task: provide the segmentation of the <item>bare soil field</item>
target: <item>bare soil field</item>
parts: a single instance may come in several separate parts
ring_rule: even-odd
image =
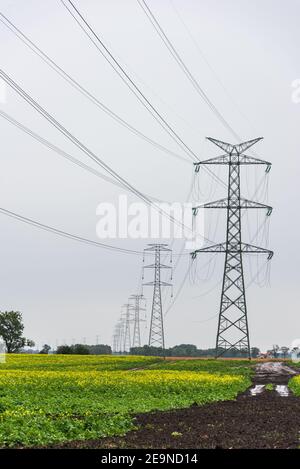
[[[127,433],[124,437],[113,437],[96,440],[71,442],[54,447],[67,448],[152,448],[156,449],[197,448],[284,448],[299,448],[300,410],[300,399],[290,393],[287,387],[288,380],[298,372],[283,363],[269,361],[257,365],[252,387],[240,395],[233,401],[218,402],[201,406],[193,405],[187,409],[147,413],[136,415],[136,424],[138,429]],[[259,386],[260,392],[255,395],[251,391]],[[278,392],[284,388],[284,393]],[[267,384],[271,389],[265,388]]]

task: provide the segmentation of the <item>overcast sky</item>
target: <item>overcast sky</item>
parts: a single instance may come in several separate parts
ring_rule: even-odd
[[[300,337],[299,297],[299,145],[300,105],[292,101],[292,82],[300,77],[299,36],[300,0],[148,0],[149,4],[172,42],[213,103],[243,140],[265,136],[255,149],[255,155],[274,164],[269,176],[269,202],[274,208],[270,225],[270,246],[275,252],[271,267],[270,287],[261,287],[252,282],[247,292],[251,344],[265,349],[276,343],[289,346],[293,340]],[[59,0],[0,0],[1,11],[37,45],[102,102],[148,136],[184,157],[186,161],[170,156],[134,135],[114,121],[69,85],[0,23],[1,68],[58,120],[116,171],[142,192],[163,200],[185,201],[191,184],[193,164],[141,105],[84,34]],[[111,252],[58,237],[23,224],[0,214],[0,310],[20,310],[23,314],[27,335],[39,344],[72,341],[94,343],[98,334],[102,343],[110,343],[114,324],[119,317],[121,305],[137,290],[142,263],[140,256]],[[154,105],[200,158],[205,159],[219,154],[204,138],[210,136],[233,143],[237,141],[195,91],[162,42],[136,0],[76,0],[76,5]],[[96,240],[96,207],[101,202],[116,202],[123,191],[74,165],[11,125],[0,116],[1,144],[0,206],[52,226]],[[210,279],[193,284],[188,279],[174,305],[165,318],[166,344],[193,343],[202,348],[214,347],[224,258],[220,254],[213,272],[201,267],[209,258],[198,258],[199,275]],[[13,91],[7,89],[5,102],[0,103],[2,110],[85,163],[97,167]],[[217,217],[208,215],[205,220],[208,237],[219,242],[225,239],[224,220],[213,230]],[[174,274],[175,295],[188,268],[188,256],[184,256]],[[113,240],[110,244],[141,250],[150,240]],[[249,177],[249,187],[243,186],[242,194],[253,196],[255,180],[260,182],[264,169],[258,168]],[[203,197],[218,198],[222,191],[214,191],[207,176],[201,182]],[[246,284],[255,274],[256,262],[245,261]],[[247,221],[253,234],[262,219],[260,215]],[[150,315],[151,291],[149,286],[145,291],[148,301],[147,321]],[[245,239],[247,235],[246,217],[243,217]],[[176,242],[173,249],[178,252],[182,244]],[[165,309],[171,301],[167,294]],[[144,340],[148,334],[143,325]]]

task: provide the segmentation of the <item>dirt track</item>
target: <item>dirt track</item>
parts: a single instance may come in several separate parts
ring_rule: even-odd
[[[266,362],[260,364],[256,366],[256,371],[255,375],[253,379],[253,383],[258,384],[264,384],[268,383],[279,384],[287,384],[291,377],[297,374],[297,372],[282,362]]]
[[[288,381],[296,372],[282,363],[267,362],[257,366],[257,371],[253,381],[253,386],[262,385],[263,390],[258,396],[251,396],[251,389],[237,397],[236,401],[219,402],[199,407],[195,405],[187,409],[136,415],[136,423],[139,427],[139,430],[129,432],[125,437],[117,437],[81,442],[72,442],[58,446],[66,448],[176,448],[298,448],[300,444],[299,438],[300,422],[300,398],[290,395],[284,397],[274,390],[270,392],[264,388],[264,384],[286,385]]]

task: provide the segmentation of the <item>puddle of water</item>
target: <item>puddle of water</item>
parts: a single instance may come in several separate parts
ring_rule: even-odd
[[[285,385],[276,385],[275,389],[278,394],[283,397],[285,397],[289,396],[289,390],[287,386]]]
[[[290,394],[287,385],[276,385],[275,387],[275,391],[282,397],[288,397]],[[259,385],[257,385],[251,389],[250,388],[250,392],[251,396],[256,396],[262,393],[265,389],[265,385],[263,384]]]
[[[262,393],[265,387],[265,385],[256,385],[254,388],[250,389],[250,392],[252,396],[255,396]]]

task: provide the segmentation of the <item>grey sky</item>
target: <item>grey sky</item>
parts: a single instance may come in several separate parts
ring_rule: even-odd
[[[298,294],[300,257],[298,248],[299,228],[298,206],[299,194],[299,138],[300,104],[292,103],[292,81],[300,77],[299,50],[299,0],[193,0],[148,0],[172,41],[211,99],[243,140],[262,136],[266,139],[255,148],[256,155],[273,163],[269,181],[269,202],[274,208],[270,228],[270,248],[274,250],[270,289],[252,285],[247,294],[251,343],[266,348],[275,343],[287,345],[300,336],[299,303]],[[87,342],[94,342],[99,333],[101,342],[110,343],[113,326],[119,315],[121,306],[136,289],[142,261],[136,256],[108,252],[54,236],[0,215],[1,233],[1,309],[17,309],[23,312],[27,335],[40,343],[86,338]],[[2,69],[107,163],[140,190],[161,199],[184,201],[188,192],[194,166],[167,155],[136,137],[113,121],[66,83],[0,23]],[[77,0],[76,4],[150,99],[201,159],[216,155],[215,149],[203,139],[212,136],[230,142],[235,140],[196,93],[164,46],[135,0]],[[64,160],[0,118],[1,148],[0,206],[40,221],[96,240],[96,206],[103,201],[116,201],[120,190]],[[112,109],[155,140],[184,155],[132,95],[71,18],[59,0],[0,0],[1,11],[63,68]],[[196,285],[187,283],[176,303],[166,317],[166,344],[194,343],[200,347],[215,346],[216,318],[200,323],[218,313],[223,259],[220,255],[212,280]],[[86,163],[93,164],[12,91],[7,90],[7,98],[1,109]],[[176,6],[209,63],[209,67],[191,40],[171,4]],[[174,278],[175,294],[188,266],[187,260],[183,259]],[[145,241],[118,240],[113,243],[135,249],[143,249]],[[215,236],[221,241],[224,236],[222,221]],[[149,288],[145,293],[149,299],[147,316],[149,320],[151,297]],[[209,294],[196,298],[219,282],[218,286]],[[203,182],[208,197],[210,192],[207,179]],[[258,169],[258,179],[264,170]],[[255,177],[250,175],[250,187]]]

